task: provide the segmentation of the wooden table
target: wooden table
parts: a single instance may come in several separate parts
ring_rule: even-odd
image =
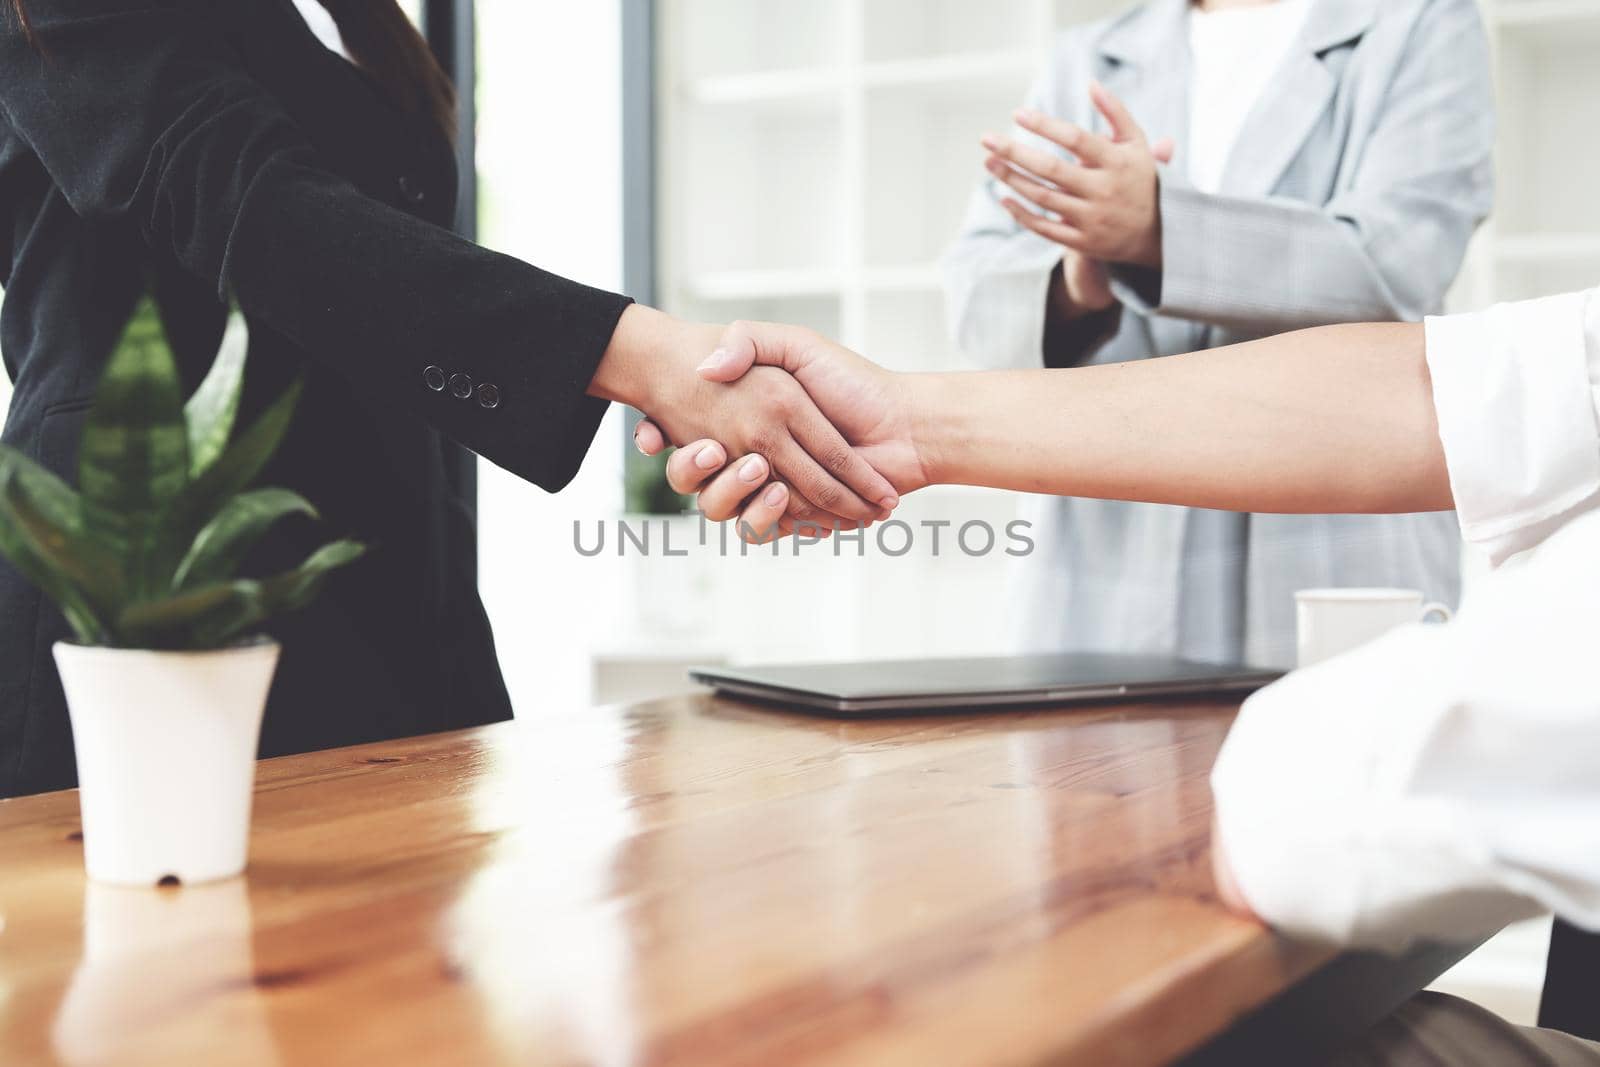
[[[1258,1038],[1276,1007],[1327,976],[1363,993],[1383,983],[1338,967],[1325,950],[1291,946],[1218,908],[1209,872],[1209,768],[1235,709],[1230,703],[1156,704],[986,716],[844,722],[802,717],[703,696],[532,719],[489,728],[261,763],[248,878],[200,888],[131,890],[85,885],[75,792],[0,802],[0,1063],[269,1065],[406,1064],[1080,1064],[1108,1067],[1164,1063],[1192,1051],[1254,1011]],[[1430,979],[1453,955],[1404,974],[1382,961],[1385,1007]]]

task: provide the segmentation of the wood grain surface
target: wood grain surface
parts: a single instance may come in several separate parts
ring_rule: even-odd
[[[1161,1064],[1193,1048],[1323,964],[1325,951],[1291,946],[1217,906],[1209,873],[1210,766],[1237,707],[1230,703],[1170,703],[855,722],[810,718],[705,696],[557,714],[476,730],[262,762],[248,876],[212,886],[132,891],[85,884],[75,792],[0,802],[0,1063],[273,1065],[752,1064]]]

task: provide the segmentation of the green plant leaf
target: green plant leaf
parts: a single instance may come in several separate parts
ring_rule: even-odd
[[[88,645],[102,640],[105,629],[95,604],[114,605],[121,594],[121,581],[113,562],[84,535],[78,496],[59,479],[13,450],[0,445],[0,552],[59,606],[78,639]]]
[[[313,599],[330,572],[354,562],[366,553],[366,546],[353,540],[340,540],[326,545],[315,551],[298,568],[261,581],[262,600],[268,611],[274,614],[299,610]]]
[[[270,617],[300,610],[316,597],[330,572],[355,561],[365,553],[364,545],[346,540],[329,544],[312,553],[298,568],[258,582],[258,595],[238,613],[220,614],[204,622],[195,636],[208,645],[223,645],[257,626]]]
[[[87,417],[80,450],[79,486],[86,502],[111,513],[131,518],[150,515],[177,497],[188,483],[188,442],[179,375],[153,299],[142,298],[103,374]]]
[[[165,597],[132,604],[123,609],[116,621],[117,630],[131,646],[149,649],[214,647],[199,639],[198,633],[207,620],[251,615],[260,596],[260,583],[251,579],[213,584]]]
[[[299,513],[314,519],[318,517],[314,508],[300,495],[284,489],[268,488],[243,493],[230,499],[217,514],[198,534],[172,579],[172,589],[179,590],[224,579],[234,572],[249,551],[272,525],[288,515]]]
[[[102,612],[120,601],[126,594],[126,579],[120,569],[119,546],[102,543],[86,529],[80,495],[54,474],[13,450],[0,446],[0,458],[5,459],[7,496],[22,527]]]
[[[237,417],[248,344],[248,334],[243,315],[235,308],[230,315],[227,327],[216,357],[206,376],[183,409],[188,435],[190,477],[198,476],[222,455]]]
[[[259,474],[279,445],[290,424],[303,384],[297,379],[252,425],[229,446],[217,460],[189,484],[172,504],[157,531],[154,545],[155,569],[159,574],[172,575],[205,525],[219,513],[230,499],[245,489]]]
[[[220,648],[275,615],[299,609],[315,597],[328,573],[359,558],[366,549],[353,541],[339,541],[320,548],[295,569],[261,581],[247,579],[214,583],[163,598],[129,606],[118,619],[118,629],[134,637],[141,648]]]
[[[169,596],[128,605],[119,615],[118,626],[132,630],[155,630],[168,629],[189,624],[204,614],[228,603],[255,596],[258,591],[259,582],[251,580],[216,583]]]

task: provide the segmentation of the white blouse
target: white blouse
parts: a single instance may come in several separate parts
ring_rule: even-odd
[[[1581,927],[1600,928],[1600,505],[1600,289],[1426,320],[1427,361],[1449,476],[1466,537],[1489,553],[1498,568],[1471,592],[1454,622],[1441,626],[1412,625],[1335,659],[1291,674],[1247,700],[1212,773],[1220,842],[1247,900],[1264,919],[1294,935],[1395,950],[1420,937],[1463,939],[1489,933],[1509,921],[1551,911]]]
[[[1187,172],[1193,186],[1203,193],[1218,193],[1227,164],[1243,126],[1273,74],[1286,58],[1311,8],[1311,0],[1278,0],[1266,4],[1209,11],[1192,6],[1187,17],[1191,67]]]

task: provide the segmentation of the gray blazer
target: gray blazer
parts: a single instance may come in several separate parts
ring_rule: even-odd
[[[1064,33],[1028,105],[1103,130],[1086,91],[1096,77],[1127,103],[1150,137],[1175,137],[1175,162],[1161,171],[1163,270],[1116,269],[1113,282],[1124,308],[1074,361],[1108,363],[1199,350],[1303,327],[1344,321],[1413,320],[1439,310],[1474,230],[1491,207],[1492,91],[1487,41],[1475,0],[1316,0],[1296,46],[1245,123],[1217,196],[1195,191],[1184,178],[1189,72],[1185,0],[1154,0],[1123,15]],[[1069,499],[1030,501],[1038,548],[1025,565],[1024,647],[1171,651],[1206,658],[1246,655],[1268,665],[1293,662],[1295,589],[1312,586],[1401,585],[1453,604],[1459,593],[1459,535],[1453,516],[1243,516],[1163,506]],[[1047,285],[1062,250],[1014,223],[999,205],[995,183],[985,181],[972,198],[964,230],[945,262],[952,329],[964,353],[995,368],[1040,366]]]

